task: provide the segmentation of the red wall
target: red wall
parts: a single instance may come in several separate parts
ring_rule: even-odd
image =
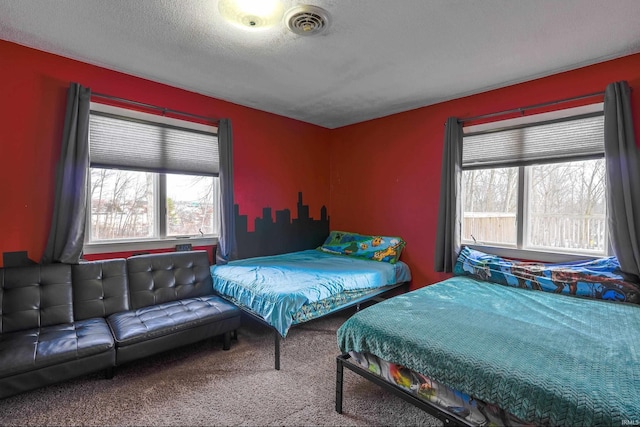
[[[337,129],[331,134],[331,228],[369,234],[400,235],[408,242],[401,258],[410,265],[413,275],[412,287],[416,288],[441,280],[448,276],[434,272],[434,243],[436,235],[444,125],[447,117],[469,117],[603,91],[608,83],[627,80],[632,89],[632,105],[636,137],[640,136],[640,53],[622,58],[528,82]],[[574,106],[565,104],[560,107]]]
[[[67,90],[70,82],[77,82],[97,92],[203,116],[230,118],[233,126],[235,185],[235,200],[240,206],[241,214],[247,214],[251,225],[254,218],[261,215],[263,207],[270,206],[278,210],[289,208],[294,215],[299,191],[304,192],[304,200],[312,213],[320,212],[321,206],[329,204],[329,130],[324,128],[260,111],[151,81],[28,48],[0,40],[0,95],[0,195],[0,252],[27,251],[30,259],[39,261],[45,247],[53,206],[55,167],[59,157]]]
[[[312,216],[316,217],[322,205],[327,205],[332,228],[370,234],[401,235],[408,243],[402,258],[412,268],[414,289],[447,277],[433,271],[434,245],[436,231],[444,121],[448,116],[468,117],[602,91],[609,82],[627,80],[634,90],[632,94],[636,134],[640,135],[640,54],[630,56],[524,83],[337,129],[330,130],[72,60],[0,40],[0,93],[4,96],[0,106],[0,192],[3,196],[0,206],[0,252],[27,251],[30,259],[39,260],[45,245],[53,203],[53,181],[59,153],[67,86],[73,81],[90,87],[94,91],[201,115],[231,118],[233,125],[235,182],[235,195],[241,214],[248,215],[250,227],[265,207],[295,211],[298,193],[302,190]]]

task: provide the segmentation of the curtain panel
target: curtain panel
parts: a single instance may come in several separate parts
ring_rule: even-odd
[[[237,250],[235,232],[234,199],[233,194],[233,152],[232,129],[231,121],[228,119],[220,119],[218,126],[218,138],[220,162],[220,170],[219,174],[220,188],[220,214],[221,219],[220,230],[216,252],[216,264],[225,264],[229,261],[237,258]]]
[[[444,146],[442,162],[440,195],[435,253],[435,272],[452,272],[460,249],[461,208],[458,198],[460,193],[461,183],[462,157],[462,144],[463,136],[462,125],[457,118],[448,118],[445,127]]]
[[[48,240],[41,262],[46,263],[58,262],[65,263],[78,263],[82,256],[85,232],[86,196],[89,165],[88,142],[89,114],[91,90],[73,82],[68,89],[67,102],[61,152],[56,171],[54,208]]]
[[[607,177],[607,205],[609,225],[609,235],[612,247],[623,272],[631,276],[631,280],[640,280],[640,153],[634,136],[633,117],[631,109],[630,94],[631,90],[626,81],[609,84],[606,88],[604,102],[604,123],[605,153]]]

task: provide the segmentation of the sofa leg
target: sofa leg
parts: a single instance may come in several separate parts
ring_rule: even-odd
[[[113,378],[115,374],[115,367],[110,367],[106,369],[105,370],[105,379],[113,379]]]
[[[228,350],[230,349],[231,341],[231,333],[232,332],[228,331],[224,333],[224,339],[223,350],[227,351]]]

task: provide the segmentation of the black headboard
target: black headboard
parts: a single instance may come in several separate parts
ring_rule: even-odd
[[[248,215],[240,215],[239,205],[234,205],[234,211],[236,226],[236,238],[238,253],[238,258],[244,258],[285,253],[315,248],[321,245],[329,234],[329,218],[326,207],[322,206],[319,213],[321,219],[315,219],[309,216],[309,206],[302,203],[302,192],[298,192],[297,217],[293,218],[289,209],[275,210],[275,219],[271,207],[264,207],[262,216],[255,219],[254,231],[248,232]]]

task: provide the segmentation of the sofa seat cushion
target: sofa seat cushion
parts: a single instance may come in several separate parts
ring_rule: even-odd
[[[197,297],[168,302],[113,314],[107,318],[113,332],[117,346],[124,346],[186,330],[205,324],[240,316],[239,308],[218,296],[211,295],[202,297]]]
[[[104,318],[93,318],[74,322],[0,334],[0,378],[75,360],[101,353],[114,349],[114,339]]]

